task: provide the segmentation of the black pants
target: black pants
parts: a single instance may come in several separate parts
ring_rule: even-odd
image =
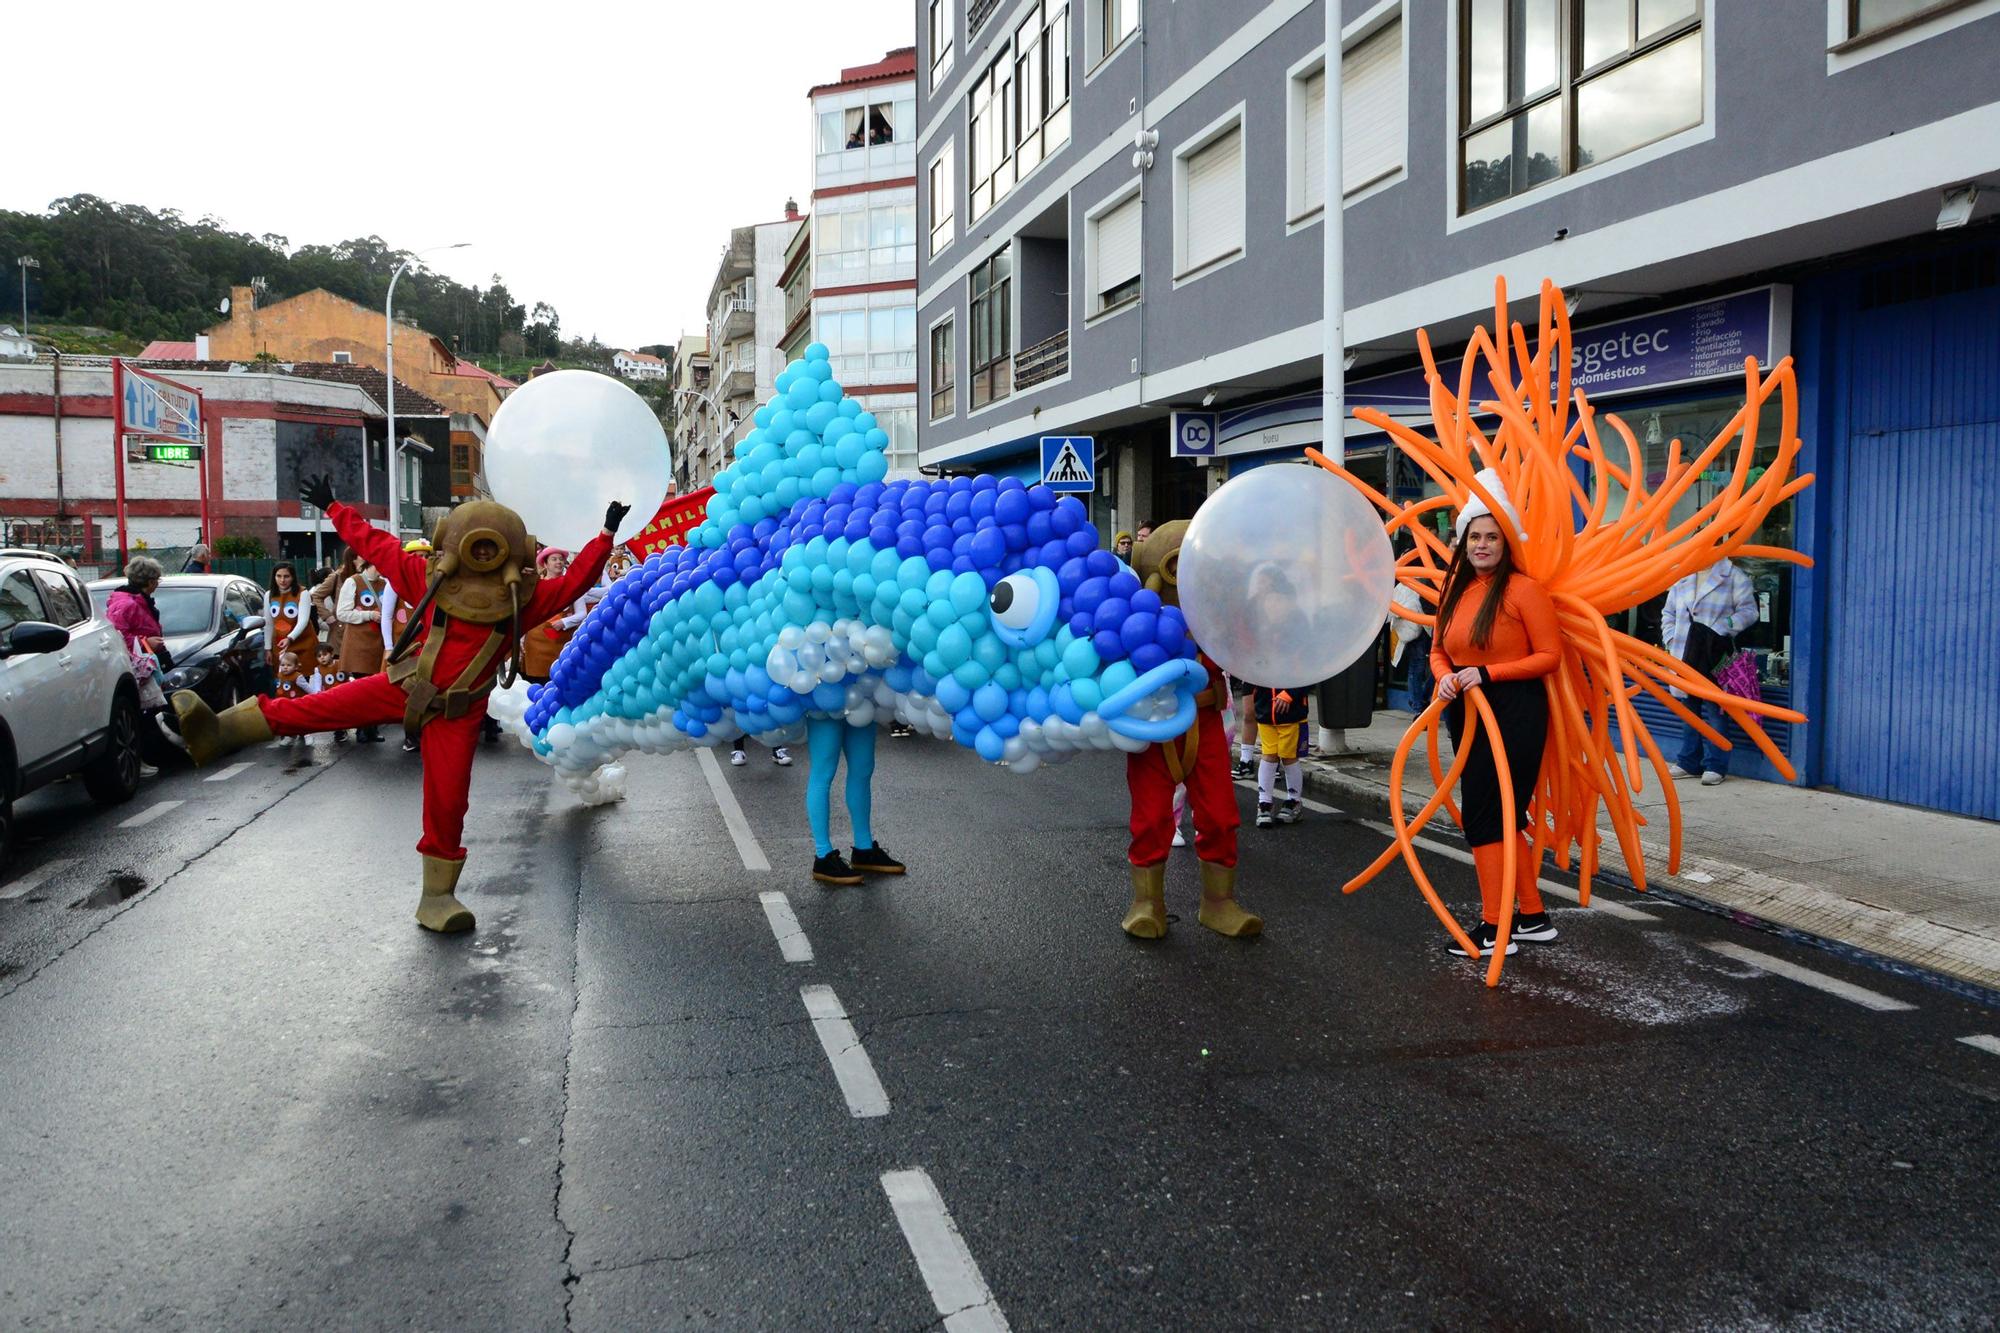
[[[1526,827],[1528,808],[1536,792],[1550,714],[1543,680],[1495,682],[1482,688],[1497,721],[1509,766],[1515,806],[1511,813],[1502,807],[1497,771],[1490,748],[1490,729],[1481,724],[1461,778],[1459,801],[1467,845],[1475,847],[1500,842],[1510,833]],[[1462,741],[1466,705],[1462,695],[1448,706],[1444,715],[1456,754]]]

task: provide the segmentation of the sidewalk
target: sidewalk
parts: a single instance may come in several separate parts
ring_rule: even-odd
[[[1762,923],[1793,930],[2000,992],[2000,823],[1957,817],[1828,792],[1741,779],[1704,789],[1697,781],[1678,782],[1684,829],[1681,874],[1666,874],[1666,812],[1663,798],[1650,771],[1638,805],[1651,823],[1641,832],[1650,885]],[[1352,753],[1306,761],[1308,788],[1336,804],[1368,803],[1387,809],[1389,763],[1411,719],[1407,713],[1379,711],[1370,729],[1345,733]],[[1405,770],[1405,801],[1412,817],[1434,791],[1423,749],[1417,748]],[[1601,855],[1604,872],[1621,880],[1630,876],[1607,821]],[[1438,818],[1456,841],[1448,814]]]

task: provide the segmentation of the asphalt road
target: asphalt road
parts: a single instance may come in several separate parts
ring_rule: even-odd
[[[2000,1010],[1668,904],[1607,893],[1626,916],[1558,904],[1559,943],[1514,957],[1497,992],[1455,958],[1400,870],[1351,898],[1335,887],[1386,842],[1366,823],[1333,813],[1243,836],[1243,899],[1268,922],[1261,940],[1225,941],[1196,925],[1193,852],[1175,853],[1169,939],[1146,946],[1123,937],[1125,785],[1113,755],[1020,778],[934,742],[883,740],[875,831],[912,874],[831,892],[810,883],[800,765],[730,768],[690,754],[635,760],[626,802],[582,810],[518,750],[488,750],[478,767],[464,896],[481,918],[472,938],[436,939],[414,927],[417,764],[392,745],[256,751],[226,780],[171,774],[107,813],[66,784],[28,799],[0,898],[0,1324],[23,1327],[856,1328],[1787,1327],[1991,1327],[2000,1196]],[[1433,877],[1461,905],[1475,900],[1468,866],[1433,853]]]

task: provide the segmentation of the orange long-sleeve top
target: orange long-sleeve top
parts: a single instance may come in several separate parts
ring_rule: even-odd
[[[1561,646],[1558,618],[1552,600],[1538,582],[1517,572],[1510,577],[1484,649],[1473,643],[1473,627],[1492,577],[1480,576],[1461,596],[1442,634],[1435,636],[1431,659],[1434,676],[1441,678],[1465,667],[1479,667],[1488,682],[1534,679],[1551,674],[1559,665]]]

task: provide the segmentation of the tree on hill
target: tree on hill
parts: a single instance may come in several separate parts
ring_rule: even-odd
[[[220,320],[219,306],[231,289],[263,276],[271,299],[281,299],[319,287],[369,307],[382,307],[392,274],[405,255],[378,236],[294,247],[285,235],[238,232],[210,215],[191,223],[175,210],[153,211],[80,193],[55,200],[43,214],[0,209],[0,255],[33,255],[43,267],[29,272],[30,317],[43,322],[96,325],[139,338],[189,339]],[[468,286],[414,264],[397,286],[397,312],[473,356],[498,353],[504,337],[519,335],[530,354],[552,357],[565,348],[556,309],[542,301],[530,307],[516,300],[498,273],[487,286]]]

